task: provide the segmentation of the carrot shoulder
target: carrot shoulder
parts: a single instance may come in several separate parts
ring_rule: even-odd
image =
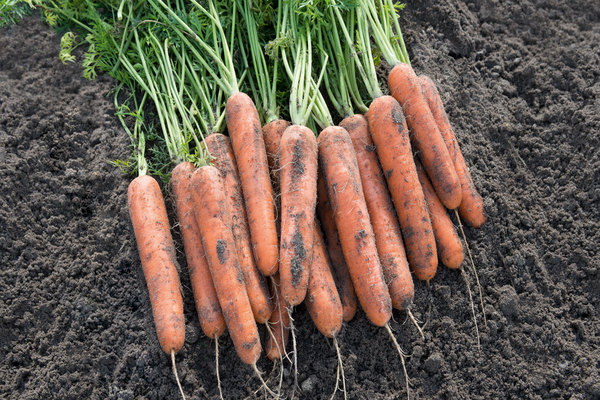
[[[425,201],[423,192],[419,182],[412,153],[407,126],[399,103],[392,96],[382,96],[373,101],[367,113],[369,129],[377,151],[399,219],[409,264],[417,278],[421,280],[430,280],[435,275],[437,268],[436,246],[429,215]]]
[[[318,164],[317,153],[317,143],[314,133],[309,129],[300,125],[292,125],[284,131],[281,141],[280,148],[281,220],[280,259],[279,268],[282,294],[289,305],[293,306],[301,303],[305,297],[308,283],[313,252],[314,225],[316,201],[317,169]]]
[[[462,219],[469,225],[476,228],[480,227],[485,223],[487,218],[484,212],[484,206],[482,198],[476,189],[452,128],[450,124],[438,91],[433,81],[428,76],[422,75],[419,78],[424,94],[442,136],[449,151],[450,156],[453,161],[461,185],[462,199],[458,211]]]
[[[318,138],[319,148],[319,161],[323,171],[334,216],[344,254],[357,296],[364,311],[371,322],[378,326],[384,326],[389,320],[391,316],[391,300],[384,279],[376,248],[375,241],[363,192],[355,153],[349,135],[345,129],[338,127],[328,127],[322,131]]]
[[[420,86],[417,76],[410,65],[401,63],[395,66],[390,73],[388,78],[390,90],[393,96],[402,105],[408,126],[411,131],[413,143],[420,154],[423,164],[442,203],[449,209],[456,209],[460,204],[462,199],[460,182],[449,154]]]
[[[143,270],[148,288],[157,334],[161,347],[165,353],[177,352],[182,348],[185,338],[185,325],[183,311],[183,300],[181,294],[174,244],[171,236],[169,223],[163,197],[159,186],[155,179],[146,175],[135,178],[128,187],[128,198],[129,212],[135,234]]]
[[[253,251],[258,268],[265,275],[271,275],[277,271],[278,261],[278,245],[272,189],[269,174],[267,158],[259,117],[256,107],[250,97],[243,93],[239,92],[228,98],[226,106],[226,119],[228,130],[232,143],[243,191],[251,237]]]
[[[272,310],[272,306],[266,284],[255,263],[250,244],[250,236],[242,191],[234,156],[229,138],[219,133],[214,133],[205,138],[204,142],[213,159],[213,164],[220,172],[224,183],[230,217],[232,222],[231,227],[236,246],[239,263],[243,273],[248,295],[255,319],[259,323],[264,323],[268,321]]]
[[[171,186],[175,201],[180,230],[183,238],[185,252],[196,309],[203,331],[210,339],[215,339],[222,335],[226,329],[225,322],[213,283],[208,264],[205,257],[200,235],[195,218],[191,187],[191,177],[195,169],[194,165],[188,162],[182,162],[173,169],[171,177]]]
[[[318,175],[317,190],[317,210],[326,243],[327,249],[331,262],[333,275],[343,308],[343,318],[346,323],[352,320],[357,310],[357,302],[356,295],[344,256],[330,203],[328,197],[325,181],[322,172]]]
[[[436,242],[436,246],[439,259],[446,267],[455,269],[460,267],[464,259],[464,253],[462,244],[452,222],[445,209],[434,190],[425,172],[420,164],[416,164],[418,173],[430,214],[433,230]]]
[[[404,247],[398,219],[379,163],[376,154],[376,150],[370,135],[366,118],[361,115],[354,115],[344,119],[339,125],[347,130],[351,138],[355,150],[366,202],[375,236],[377,249],[382,267],[384,276],[389,289],[393,307],[402,310],[407,309],[412,303],[414,296],[414,287]]]
[[[192,184],[197,223],[199,227],[203,245],[215,287],[228,330],[240,359],[244,362],[251,365],[255,364],[260,355],[261,346],[257,328],[244,283],[244,278],[238,262],[236,248],[231,229],[231,220],[227,207],[227,202],[224,184],[218,170],[210,166],[205,166],[197,169],[192,176]]]

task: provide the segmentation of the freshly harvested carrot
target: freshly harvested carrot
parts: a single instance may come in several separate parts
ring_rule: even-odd
[[[484,206],[482,198],[476,189],[460,148],[455,135],[450,124],[438,91],[433,81],[427,75],[420,75],[419,79],[423,92],[433,116],[449,151],[450,156],[453,161],[461,186],[462,196],[462,200],[458,208],[458,211],[462,219],[469,225],[475,228],[479,228],[485,223],[487,218],[484,212]]]
[[[273,189],[274,193],[279,193],[279,150],[282,134],[290,125],[289,121],[278,119],[265,125],[262,129],[269,167],[273,183]]]
[[[343,308],[343,319],[346,323],[352,320],[357,310],[357,302],[356,295],[344,256],[335,223],[333,212],[331,208],[327,192],[327,188],[322,173],[319,173],[317,184],[317,211],[325,239],[329,256],[331,262],[333,275]]]
[[[319,151],[319,160],[325,179],[329,197],[344,254],[357,296],[361,305],[370,321],[377,326],[385,326],[391,317],[391,300],[386,286],[376,248],[375,241],[364,196],[355,153],[348,132],[342,128],[333,126],[324,129],[318,137]]]
[[[287,304],[281,294],[280,287],[280,281],[279,274],[275,274],[272,278],[271,283],[271,292],[273,293],[275,306],[270,318],[269,323],[272,335],[268,334],[265,344],[265,352],[268,358],[271,360],[281,359],[285,352],[285,348],[288,340],[290,329],[290,315],[287,309]]]
[[[394,203],[399,219],[409,264],[418,279],[428,281],[435,275],[437,268],[436,246],[429,215],[417,174],[410,143],[408,129],[399,103],[392,96],[381,96],[373,101],[366,115],[369,125],[369,130],[373,139]]]
[[[258,268],[265,275],[271,275],[277,271],[278,263],[278,240],[275,222],[275,214],[272,188],[269,176],[267,157],[258,113],[255,105],[249,96],[241,92],[237,92],[228,98],[226,106],[226,122],[231,139],[244,195],[253,251]]]
[[[324,335],[329,338],[334,338],[339,332],[342,325],[343,317],[341,301],[334,282],[322,235],[318,225],[315,221],[314,226],[314,252],[312,266],[311,264],[310,279],[305,304],[310,315],[318,330]]]
[[[173,169],[171,177],[171,185],[176,204],[176,208],[180,229],[183,239],[187,263],[196,309],[203,332],[211,339],[218,339],[226,330],[225,322],[213,283],[209,267],[205,257],[198,227],[195,218],[191,187],[191,177],[196,168],[190,162],[182,162]]]
[[[280,262],[279,268],[281,283],[281,291],[284,298],[291,307],[300,304],[306,296],[313,253],[314,223],[315,215],[318,160],[317,155],[317,142],[314,134],[309,128],[299,125],[291,125],[284,131],[280,144],[281,221]]]
[[[177,262],[164,200],[159,186],[155,179],[147,175],[143,175],[133,179],[128,188],[128,198],[129,212],[135,234],[143,270],[148,288],[159,343],[164,352],[171,355],[177,352],[182,348],[185,338],[185,325],[183,311],[183,301],[181,293],[179,276],[177,270]]]
[[[268,290],[264,278],[257,268],[255,263],[250,245],[250,236],[241,186],[231,144],[229,138],[219,133],[213,133],[205,138],[204,142],[208,150],[214,159],[213,164],[221,173],[225,187],[225,191],[227,196],[228,208],[231,220],[231,227],[236,246],[239,264],[243,273],[247,292],[255,319],[259,323],[266,323],[270,318],[272,306]]]
[[[446,146],[424,96],[418,78],[409,64],[400,63],[393,68],[388,77],[388,82],[392,96],[402,105],[411,134],[411,139],[419,152],[424,166],[441,201],[449,209],[456,209],[460,204],[462,199],[460,182]]]
[[[436,242],[436,246],[439,259],[446,267],[455,269],[460,267],[464,259],[464,253],[462,244],[453,224],[446,211],[443,205],[437,196],[421,164],[417,161],[417,170],[419,178],[428,207],[431,219],[432,226]]]
[[[239,265],[236,248],[231,229],[231,220],[227,206],[227,201],[224,184],[219,171],[213,166],[204,166],[197,169],[192,176],[192,188],[196,219],[211,274],[228,330],[240,359],[247,364],[254,365],[260,356],[261,346],[256,323],[252,311],[244,283],[244,277]]]
[[[376,154],[376,150],[369,132],[368,123],[364,116],[357,114],[344,119],[339,125],[347,130],[352,141],[356,155],[364,194],[375,236],[377,249],[382,267],[384,276],[389,289],[393,307],[405,311],[412,303],[414,296],[414,287],[403,243],[399,222]]]

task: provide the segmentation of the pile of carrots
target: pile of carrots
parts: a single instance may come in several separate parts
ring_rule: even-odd
[[[170,182],[200,325],[207,336],[216,341],[227,331],[241,360],[255,369],[263,349],[270,360],[283,359],[293,327],[292,307],[304,303],[318,330],[335,344],[344,386],[343,369],[337,338],[343,323],[353,319],[359,303],[371,323],[387,329],[404,364],[403,354],[389,326],[393,308],[410,312],[414,297],[413,277],[428,282],[435,276],[439,261],[448,268],[459,269],[464,261],[463,245],[447,210],[475,229],[486,223],[482,199],[474,184],[433,80],[414,74],[397,20],[398,7],[390,0],[348,2],[331,1],[329,5],[293,0],[255,3],[249,0],[170,2],[166,0],[149,0],[138,5],[123,1],[118,8],[107,2],[108,13],[68,14],[46,2],[45,12],[54,12],[88,30],[87,40],[93,47],[87,66],[111,73],[123,87],[142,94],[120,115],[135,147],[133,159],[139,175],[129,186],[127,201],[149,293],[159,342],[172,361],[184,344],[185,325],[178,267],[165,204],[159,184],[150,174],[145,154],[147,124],[143,117],[146,103],[151,103],[173,167]],[[387,78],[388,96],[376,75],[374,48],[391,68]],[[261,339],[257,324],[266,324],[266,335]],[[340,121],[335,124],[329,108],[336,110]],[[125,116],[136,117],[133,126]]]

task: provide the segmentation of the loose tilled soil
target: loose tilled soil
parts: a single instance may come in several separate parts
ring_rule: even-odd
[[[407,365],[414,395],[419,398],[478,399],[503,398],[535,399],[539,398],[600,399],[600,127],[600,1],[521,1],[410,1],[401,17],[415,70],[431,75],[438,84],[476,183],[484,198],[490,221],[480,230],[465,230],[485,293],[487,328],[478,309],[482,346],[478,351],[464,283],[458,272],[441,269],[429,288],[417,282],[415,315],[428,321],[423,341],[403,313],[396,313],[393,327],[402,346],[410,355]],[[113,82],[103,76],[91,83],[83,79],[78,65],[62,65],[57,58],[59,38],[35,16],[0,32],[0,397],[11,399],[177,399],[178,395],[169,362],[157,343],[148,297],[127,212],[126,191],[129,179],[107,161],[127,157],[130,142],[114,118],[112,99],[106,96]],[[384,330],[374,328],[360,312],[340,335],[349,399],[405,399],[403,373]],[[182,278],[187,324],[186,345],[176,359],[185,392],[193,399],[217,398],[213,343],[202,335],[193,307],[188,275],[183,268]],[[318,333],[302,305],[295,314],[298,340],[299,379],[305,399],[326,398],[333,390],[336,363],[333,346]],[[239,362],[228,337],[221,342],[221,375],[226,398],[253,398],[260,385],[250,369]],[[258,367],[270,373],[272,364],[262,359]],[[292,378],[287,371],[284,387],[288,394]]]

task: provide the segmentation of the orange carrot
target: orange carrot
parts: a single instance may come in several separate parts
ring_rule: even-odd
[[[266,323],[271,315],[272,307],[267,287],[263,277],[258,270],[255,263],[250,245],[250,236],[242,191],[234,156],[229,138],[219,133],[213,133],[205,138],[204,142],[212,157],[214,157],[213,164],[221,173],[225,186],[228,204],[228,209],[232,223],[231,227],[236,246],[238,258],[244,277],[246,288],[255,319],[259,323]]]
[[[282,135],[290,124],[288,121],[278,119],[263,126],[263,136],[267,154],[269,168],[270,170],[273,183],[273,189],[274,193],[279,193],[279,149]]]
[[[260,356],[261,346],[257,328],[244,283],[244,277],[239,265],[236,248],[231,229],[231,219],[229,215],[224,184],[219,172],[215,167],[205,166],[197,169],[192,176],[193,199],[195,205],[196,219],[200,232],[204,249],[223,314],[231,337],[240,359],[247,364],[254,365]]]
[[[414,296],[414,287],[402,239],[401,231],[396,213],[380,166],[375,151],[376,150],[369,132],[367,120],[364,116],[357,114],[344,119],[339,125],[348,131],[355,150],[366,202],[375,236],[377,249],[382,267],[384,276],[389,289],[393,307],[402,310],[407,309],[412,303]]]
[[[446,267],[455,269],[460,267],[464,259],[463,246],[451,220],[448,215],[446,210],[437,196],[421,164],[417,162],[417,168],[419,179],[424,193],[431,219],[434,234],[436,242],[436,246],[439,259]]]
[[[301,303],[305,298],[312,260],[316,199],[317,169],[318,165],[316,137],[310,129],[300,125],[292,125],[284,131],[280,145],[280,152],[281,216],[280,262],[279,268],[281,283],[281,291],[284,298],[291,307]]]
[[[343,307],[343,319],[346,323],[352,320],[357,310],[357,302],[356,295],[348,269],[345,261],[334,218],[333,212],[330,205],[325,182],[322,173],[319,173],[317,184],[318,201],[317,206],[317,210],[326,241],[329,257],[331,261],[333,275]]]
[[[391,317],[391,300],[384,279],[376,248],[375,241],[364,196],[355,154],[350,137],[345,129],[336,126],[324,129],[318,137],[319,149],[319,161],[323,171],[330,201],[344,254],[357,296],[361,305],[370,321],[377,326],[385,326]]]
[[[453,161],[457,174],[461,184],[462,198],[458,211],[462,219],[469,225],[476,228],[481,227],[486,221],[486,216],[484,210],[483,200],[476,189],[452,128],[450,124],[440,96],[434,83],[428,76],[422,75],[418,77],[425,97],[442,136],[449,151],[450,156]]]
[[[337,335],[341,328],[343,319],[342,306],[333,278],[320,228],[316,222],[314,224],[314,252],[312,266],[311,264],[310,279],[305,304],[313,321],[320,332],[327,337],[333,338]]]
[[[435,242],[430,219],[422,189],[419,182],[410,144],[408,129],[399,103],[392,96],[382,96],[373,101],[367,114],[370,132],[374,141],[382,168],[385,174],[399,219],[409,264],[417,278],[428,281],[435,275],[437,268],[437,262]]]
[[[410,65],[402,63],[395,66],[388,76],[388,80],[391,93],[401,104],[409,127],[411,131],[411,139],[417,149],[438,196],[444,205],[449,209],[456,209],[460,204],[462,199],[460,182],[446,146],[424,96],[417,76]]]
[[[277,271],[278,263],[278,240],[275,222],[275,214],[272,188],[270,180],[266,152],[258,113],[252,100],[244,93],[238,92],[228,98],[226,106],[226,120],[229,134],[231,138],[244,196],[253,250],[257,266],[264,275],[271,275]]]
[[[182,162],[173,169],[171,177],[171,185],[176,204],[177,213],[180,229],[183,239],[188,269],[197,312],[203,332],[211,339],[215,339],[222,335],[226,329],[225,322],[213,283],[208,264],[205,257],[198,227],[195,219],[191,187],[191,177],[195,169],[194,164],[187,162]]]
[[[143,270],[148,288],[158,339],[163,351],[169,355],[177,352],[183,347],[185,336],[185,325],[183,311],[183,300],[181,294],[175,249],[170,231],[170,227],[162,194],[159,186],[155,179],[147,175],[143,175],[133,179],[128,188],[128,198],[129,212],[135,234]]]
[[[288,340],[290,328],[290,315],[287,309],[287,304],[280,291],[280,281],[279,274],[275,274],[272,278],[271,283],[271,291],[274,298],[275,306],[269,322],[273,336],[268,333],[265,345],[265,352],[268,358],[271,360],[281,359],[285,352],[285,348]]]

